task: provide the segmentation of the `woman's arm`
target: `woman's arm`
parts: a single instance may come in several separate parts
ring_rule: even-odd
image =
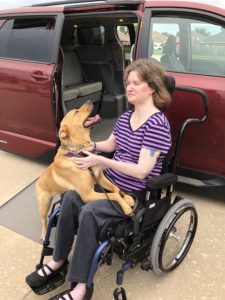
[[[159,150],[142,148],[140,152],[140,154],[139,159],[137,164],[122,162],[113,160],[99,155],[95,155],[89,152],[85,152],[88,156],[89,157],[81,158],[75,158],[75,162],[78,168],[85,169],[95,165],[100,164],[104,167],[108,167],[118,171],[124,174],[140,179],[144,179],[152,170],[155,165],[155,164],[160,153]]]
[[[118,171],[122,173],[139,179],[143,179],[150,174],[155,165],[160,152],[154,149],[150,149],[142,148],[140,152],[140,154],[139,159],[137,164],[133,163],[129,163],[117,161],[103,157],[100,158],[100,162],[103,166],[104,167],[108,167]]]
[[[114,134],[111,134],[107,140],[98,142],[95,143],[95,150],[98,152],[104,152],[108,153],[110,152],[114,152],[116,148],[116,136],[115,138]]]

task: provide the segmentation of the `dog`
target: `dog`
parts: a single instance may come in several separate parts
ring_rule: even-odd
[[[69,190],[75,190],[81,197],[84,203],[87,203],[94,200],[109,199],[118,202],[122,209],[124,214],[128,215],[132,213],[134,204],[134,199],[132,196],[122,193],[119,188],[104,176],[102,168],[99,166],[95,166],[91,168],[94,174],[91,174],[89,170],[79,169],[74,162],[74,156],[79,156],[84,151],[90,151],[94,148],[91,143],[90,132],[90,128],[99,121],[100,117],[99,115],[90,118],[93,109],[93,105],[91,101],[88,101],[78,109],[74,109],[68,112],[62,120],[60,124],[59,137],[61,144],[54,158],[53,162],[38,179],[36,185],[36,195],[38,202],[42,226],[41,235],[41,239],[44,240],[47,228],[47,215],[50,208],[52,199],[56,194],[60,195]],[[94,189],[96,179],[100,186],[107,190],[107,193],[101,192],[103,193],[96,192]]]

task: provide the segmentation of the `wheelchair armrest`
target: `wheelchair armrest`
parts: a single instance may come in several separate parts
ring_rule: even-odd
[[[175,174],[171,173],[166,173],[152,178],[149,180],[148,187],[150,189],[156,190],[160,189],[165,188],[176,183],[177,181],[177,176]]]

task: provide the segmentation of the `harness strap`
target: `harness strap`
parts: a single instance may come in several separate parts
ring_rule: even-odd
[[[98,182],[98,180],[94,172],[92,167],[89,167],[88,169],[91,175],[94,179],[97,185],[100,189],[106,196],[106,198],[110,201],[111,201],[107,194],[105,190]]]
[[[117,209],[113,204],[107,193],[104,188],[100,185],[96,176],[94,172],[92,167],[89,167],[88,169],[90,174],[93,178],[96,184],[101,191],[105,194],[106,198],[109,202],[111,206],[115,209],[121,214],[121,212],[117,210]],[[64,146],[63,148],[70,151],[63,155],[65,156],[68,157],[86,157],[87,155],[81,151],[79,153],[78,151],[80,150],[85,146],[83,145],[76,145],[76,151],[71,151],[71,148],[69,149],[68,148]],[[126,193],[120,190],[119,193],[122,198],[124,198],[125,194],[127,194],[131,196],[135,199],[135,203],[133,208],[131,214],[127,215],[128,218],[129,216],[132,220],[134,216],[134,212],[137,206],[138,202],[138,200],[136,196],[132,194]]]
[[[112,205],[115,210],[116,208],[112,203],[111,199],[108,196],[104,188],[99,184],[96,176],[92,168],[93,167],[89,167],[88,169],[91,175],[94,179],[96,183],[99,188],[106,196],[107,200],[109,200],[110,204]],[[124,198],[125,194],[127,194],[134,198],[135,199],[135,203],[133,208],[131,214],[127,215],[132,219],[133,219],[135,209],[136,209],[138,202],[138,200],[136,196],[132,194],[125,193],[121,190],[120,189],[119,193],[122,198]]]

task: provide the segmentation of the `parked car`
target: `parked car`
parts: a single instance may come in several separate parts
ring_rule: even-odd
[[[211,5],[186,1],[155,1],[118,1],[114,0],[99,1],[62,1],[0,11],[0,149],[35,157],[57,147],[58,140],[57,133],[61,119],[66,111],[90,99],[95,103],[96,110],[101,110],[103,121],[94,138],[98,139],[114,124],[115,118],[127,109],[123,83],[123,71],[130,59],[146,58],[153,59],[164,66],[168,73],[174,76],[178,85],[200,88],[207,93],[209,101],[209,113],[207,121],[200,126],[192,126],[187,129],[182,146],[179,165],[180,180],[192,179],[193,184],[214,186],[225,184],[225,77],[225,10]],[[175,138],[182,121],[189,117],[199,117],[202,113],[202,106],[198,97],[178,90],[168,111],[173,134]],[[160,39],[163,46],[162,52],[153,55],[154,45]]]
[[[162,48],[162,43],[159,43],[155,42],[154,45],[154,50],[161,50]]]

